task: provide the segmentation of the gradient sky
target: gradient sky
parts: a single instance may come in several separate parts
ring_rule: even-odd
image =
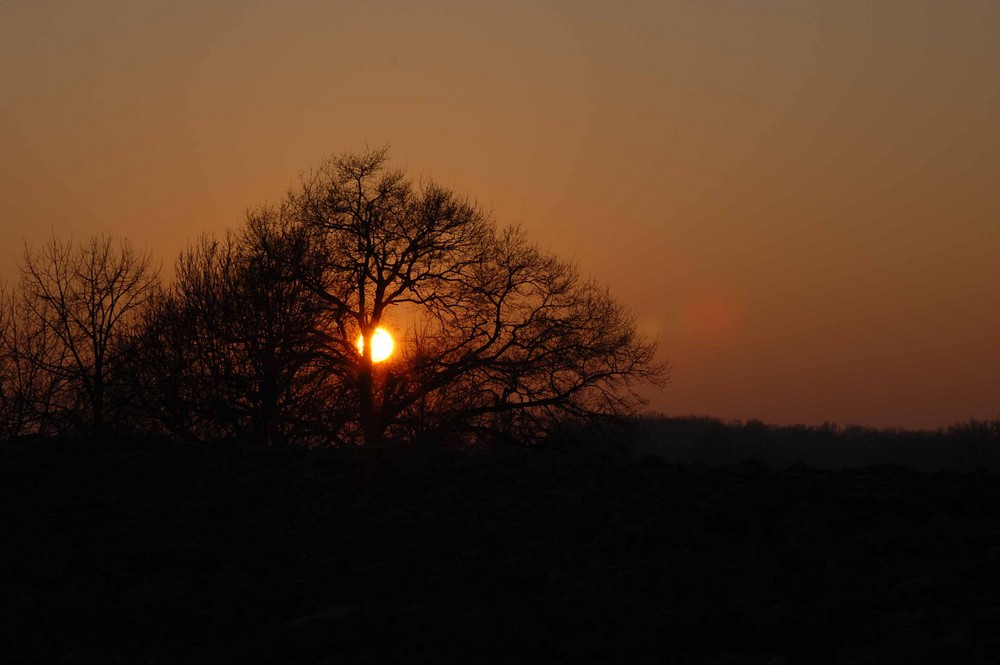
[[[520,222],[541,245],[575,261],[635,310],[642,331],[657,337],[673,369],[671,385],[651,395],[651,407],[672,415],[693,413],[764,421],[928,427],[1000,415],[1000,6],[995,0],[737,0],[610,2],[203,2],[62,2],[0,0],[0,274],[10,278],[23,238],[38,244],[51,233],[78,238],[104,231],[152,248],[166,266],[199,233],[239,225],[243,209],[278,197],[328,154],[391,143],[394,161],[477,199],[503,223]]]

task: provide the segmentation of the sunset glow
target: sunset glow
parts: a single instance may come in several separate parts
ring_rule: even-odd
[[[418,191],[433,180],[484,206],[498,226],[518,225],[539,248],[571,262],[622,300],[673,370],[668,386],[640,391],[651,411],[790,424],[833,422],[879,427],[939,428],[971,418],[990,420],[1000,412],[1000,306],[1000,270],[1000,203],[995,180],[1000,168],[1000,2],[973,0],[714,2],[314,2],[246,3],[0,2],[0,206],[5,250],[0,253],[0,283],[16,284],[23,244],[40,248],[53,236],[81,239],[100,232],[150,251],[167,284],[176,259],[202,234],[220,238],[244,222],[246,210],[278,203],[327,157],[389,146],[393,167],[407,172]],[[391,308],[374,320],[405,329],[409,316]],[[347,318],[346,354],[367,318]]]
[[[372,358],[373,362],[381,362],[387,359],[391,354],[394,348],[394,343],[389,333],[382,328],[377,328],[374,332],[372,338]],[[364,341],[363,336],[359,335],[356,344],[359,354],[364,354]]]

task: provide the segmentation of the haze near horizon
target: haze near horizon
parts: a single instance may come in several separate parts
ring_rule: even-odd
[[[0,5],[0,225],[7,243],[0,257],[0,276],[11,279],[23,239],[38,246],[52,233],[78,239],[103,231],[151,248],[166,267],[198,235],[239,225],[245,208],[279,199],[299,175],[333,153],[390,143],[395,163],[479,200],[502,223],[520,223],[541,246],[576,262],[635,311],[642,331],[657,338],[673,368],[671,385],[648,396],[655,411],[770,421],[928,427],[1000,415],[1000,191],[1000,6],[988,1],[775,2],[506,3],[502,8],[441,1],[410,8],[393,3],[50,3],[7,2]]]

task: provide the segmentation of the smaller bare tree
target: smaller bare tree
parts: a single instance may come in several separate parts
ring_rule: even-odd
[[[32,360],[44,358],[51,364],[59,351],[50,334],[32,318],[28,316],[18,297],[4,285],[0,285],[0,440],[29,434],[44,433],[46,418],[57,384],[53,377],[42,371],[38,362]]]
[[[23,345],[14,352],[14,357],[45,376],[50,386],[45,411],[47,419],[63,429],[66,422],[82,433],[99,436],[105,432],[114,406],[111,396],[120,382],[133,346],[137,317],[156,292],[159,271],[152,266],[149,252],[137,252],[127,240],[116,247],[109,236],[96,236],[76,247],[53,236],[38,252],[26,245],[20,266],[20,283],[15,305],[23,324],[45,338],[44,349],[35,344]]]
[[[249,211],[243,228],[220,239],[206,236],[183,252],[176,263],[174,281],[150,307],[135,376],[150,388],[145,408],[161,425],[173,433],[191,439],[234,439],[271,445],[336,440],[345,416],[343,381],[325,360],[327,348],[325,331],[338,325],[318,297],[297,276],[307,239],[302,229],[291,223],[283,207],[266,207]]]

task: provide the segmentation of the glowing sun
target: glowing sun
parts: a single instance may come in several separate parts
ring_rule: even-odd
[[[391,354],[394,347],[394,343],[389,333],[379,326],[374,332],[372,336],[372,358],[373,362],[381,362],[388,358]],[[360,355],[364,353],[364,339],[360,334],[355,344]]]

